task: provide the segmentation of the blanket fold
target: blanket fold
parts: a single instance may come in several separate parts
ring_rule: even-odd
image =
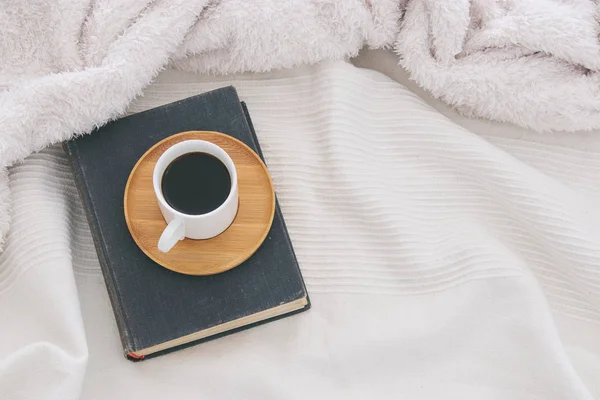
[[[600,127],[600,24],[598,20],[600,9],[597,2],[576,0],[565,1],[551,0],[411,0],[407,5],[395,49],[400,57],[400,64],[408,70],[415,81],[435,96],[456,107],[466,115],[504,122],[509,122],[540,131],[567,131],[588,130]]]

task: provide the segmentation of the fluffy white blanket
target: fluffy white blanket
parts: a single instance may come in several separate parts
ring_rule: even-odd
[[[540,130],[568,130],[589,129],[600,126],[600,25],[597,20],[598,3],[586,0],[168,0],[1,0],[0,5],[0,170],[49,145],[89,131],[124,112],[127,106],[168,62],[190,71],[228,73],[246,71],[262,71],[354,55],[365,45],[373,47],[396,46],[402,64],[419,84],[465,113],[495,120],[512,122]],[[5,172],[0,172],[0,238],[7,230],[9,196]]]

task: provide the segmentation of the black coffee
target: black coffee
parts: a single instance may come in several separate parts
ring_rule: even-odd
[[[226,201],[231,189],[231,179],[226,166],[217,158],[209,154],[201,152],[195,152],[182,155],[171,162],[164,172],[161,184],[164,197],[168,204],[176,210],[186,214],[196,215],[208,213],[216,209]]]

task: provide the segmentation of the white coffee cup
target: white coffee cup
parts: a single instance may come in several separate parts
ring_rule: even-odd
[[[153,187],[162,214],[168,225],[163,232],[158,243],[158,249],[162,252],[169,252],[179,240],[186,238],[195,239],[209,239],[222,233],[231,225],[237,213],[238,207],[238,183],[236,169],[233,161],[225,150],[213,143],[201,140],[187,140],[176,144],[167,149],[158,160],[155,166],[153,174]],[[163,175],[167,167],[177,158],[185,154],[199,152],[210,154],[217,158],[227,167],[231,180],[231,187],[228,197],[218,208],[205,214],[195,215],[186,214],[176,210],[168,204],[164,197],[161,185]]]

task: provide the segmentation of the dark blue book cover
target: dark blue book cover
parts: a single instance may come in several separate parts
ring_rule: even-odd
[[[154,144],[167,137],[180,132],[192,130],[210,130],[228,134],[244,142],[263,158],[245,103],[241,103],[234,87],[226,87],[119,119],[100,128],[91,135],[86,135],[65,143],[65,148],[71,162],[79,191],[83,201],[119,330],[125,355],[131,359],[138,360],[194,344],[305,310],[311,306],[279,205],[277,204],[271,229],[265,241],[253,256],[239,266],[225,273],[209,276],[192,276],[179,274],[166,269],[153,262],[137,246],[130,235],[125,220],[123,206],[124,191],[128,177],[137,160]]]

